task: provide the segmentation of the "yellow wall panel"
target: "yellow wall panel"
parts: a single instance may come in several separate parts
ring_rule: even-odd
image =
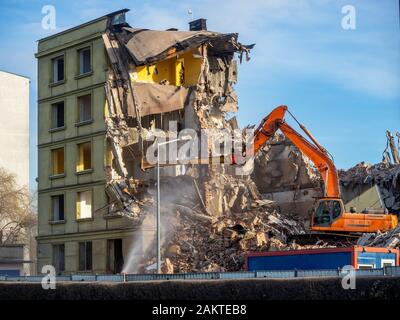
[[[154,83],[158,83],[166,79],[171,85],[181,86],[179,85],[189,86],[197,84],[202,64],[202,60],[199,49],[196,49],[182,54],[176,57],[161,61],[153,65],[145,66],[137,66],[131,77],[132,81]],[[196,54],[196,57],[192,56]]]

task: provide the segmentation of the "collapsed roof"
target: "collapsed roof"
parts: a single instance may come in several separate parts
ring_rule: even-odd
[[[188,49],[197,47],[205,43],[209,43],[211,47],[220,53],[228,52],[232,53],[241,49],[241,48],[250,49],[254,46],[243,46],[237,42],[238,33],[230,33],[226,34],[202,30],[200,31],[160,31],[144,29],[137,29],[125,27],[123,29],[127,32],[124,36],[124,40],[125,46],[134,60],[136,65],[141,65],[153,63],[162,60],[167,59]]]

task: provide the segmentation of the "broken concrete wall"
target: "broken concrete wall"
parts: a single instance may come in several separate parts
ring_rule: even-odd
[[[254,170],[252,177],[258,188],[263,198],[276,201],[282,211],[297,216],[307,219],[311,216],[312,209],[315,202],[315,197],[322,197],[322,186],[320,176],[317,170],[311,162],[286,138],[280,134],[276,134],[274,138],[255,156]]]
[[[154,164],[149,163],[146,158],[147,149],[155,143],[149,137],[154,139],[157,135],[155,129],[163,129],[163,137],[176,138],[178,131],[187,128],[196,130],[229,128],[230,124],[225,119],[227,112],[237,112],[237,97],[232,86],[237,82],[237,65],[233,53],[238,52],[241,60],[244,53],[248,59],[249,48],[237,42],[237,34],[224,34],[206,31],[156,31],[123,27],[115,29],[110,28],[103,36],[110,63],[109,78],[106,85],[107,101],[106,109],[107,141],[112,154],[110,169],[111,185],[126,185],[128,191],[132,189],[129,184],[129,179],[150,180],[155,178],[153,171]],[[193,175],[199,175],[199,168],[179,166],[161,169],[161,174],[175,176],[189,172]],[[206,176],[211,177],[211,173],[203,170],[203,179],[199,189],[204,193],[206,206],[216,206],[219,213],[218,199],[213,205],[207,198]],[[177,122],[176,128],[169,128],[169,122],[173,120]],[[125,203],[125,207],[130,207],[130,203]]]
[[[343,198],[347,206],[359,206],[358,210],[371,209],[375,209],[379,208],[392,213],[400,214],[400,167],[398,151],[400,147],[400,133],[396,131],[397,141],[397,146],[393,135],[388,129],[386,132],[387,142],[385,150],[383,151],[381,163],[373,165],[362,162],[347,170],[340,170],[339,175]]]
[[[400,214],[400,165],[396,165],[382,162],[378,164],[372,165],[362,162],[353,167],[348,170],[340,170],[339,174],[341,186],[345,199],[349,201],[356,196],[363,193],[368,189],[375,185],[378,187],[382,201],[387,210],[392,213]],[[358,208],[359,210],[363,210],[365,208]]]

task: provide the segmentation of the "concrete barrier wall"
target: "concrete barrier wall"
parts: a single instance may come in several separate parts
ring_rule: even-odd
[[[306,300],[328,300],[332,299],[345,300],[380,299],[400,299],[400,277],[394,276],[392,277],[357,277],[355,290],[344,290],[341,284],[342,278],[314,278],[292,279],[249,279],[227,280],[180,280],[133,282],[124,283],[68,282],[57,283],[55,290],[44,290],[40,283],[30,283],[0,282],[0,300],[111,300],[115,299],[122,300],[172,300],[176,299],[183,300],[214,300],[218,299],[237,300],[281,300],[285,299]]]

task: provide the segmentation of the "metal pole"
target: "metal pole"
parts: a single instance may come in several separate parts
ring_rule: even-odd
[[[161,242],[160,227],[161,223],[160,222],[160,176],[159,149],[159,145],[157,142],[157,273],[161,275],[161,257],[160,240]]]
[[[177,139],[169,141],[161,143],[160,144],[157,140],[157,226],[156,224],[157,232],[157,273],[161,275],[161,234],[160,229],[161,225],[160,216],[160,167],[160,145],[164,145],[177,141],[181,140],[180,139]]]

